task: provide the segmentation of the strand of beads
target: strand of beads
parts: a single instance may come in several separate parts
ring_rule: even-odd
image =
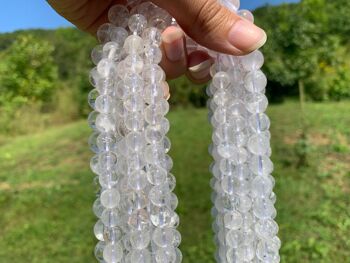
[[[277,236],[278,228],[277,224],[274,220],[276,213],[274,206],[276,199],[272,191],[275,179],[271,176],[273,165],[270,159],[271,151],[269,143],[270,137],[269,129],[270,121],[264,113],[268,104],[267,98],[264,94],[267,81],[265,76],[260,69],[263,64],[263,56],[259,50],[243,57],[235,57],[219,54],[216,63],[211,70],[213,80],[206,92],[212,97],[208,102],[210,120],[213,126],[213,145],[209,148],[214,160],[211,170],[214,176],[211,182],[214,191],[212,197],[214,204],[212,213],[215,218],[213,227],[215,232],[217,248],[216,260],[223,263],[252,262],[275,263],[280,261],[278,252],[281,244]],[[238,11],[239,1],[221,1],[229,8],[249,20],[253,20],[252,14],[247,11]]]
[[[165,135],[169,129],[169,123],[165,116],[169,109],[168,102],[164,99],[165,75],[163,71],[158,65],[162,55],[159,47],[161,43],[161,32],[171,21],[171,17],[163,10],[148,2],[139,4],[132,0],[132,10],[120,5],[113,6],[109,11],[109,23],[102,25],[97,32],[97,36],[102,45],[97,46],[92,53],[92,60],[97,65],[90,73],[91,84],[96,88],[89,93],[89,104],[95,109],[89,116],[89,124],[95,130],[89,141],[91,148],[96,154],[91,160],[91,167],[101,187],[93,207],[94,212],[99,219],[94,228],[95,236],[100,240],[95,249],[95,254],[99,262],[114,263],[120,262],[131,263],[137,262],[178,263],[183,259],[178,247],[182,238],[176,228],[179,222],[179,217],[174,211],[178,203],[177,198],[172,192],[175,186],[175,177],[170,173],[172,161],[168,154],[170,147],[170,141]]]

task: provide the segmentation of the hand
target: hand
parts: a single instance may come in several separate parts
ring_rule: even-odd
[[[243,55],[261,47],[266,41],[266,35],[264,31],[250,22],[241,18],[220,5],[217,0],[153,0],[154,3],[168,11],[177,21],[182,29],[172,26],[166,29],[163,33],[163,42],[162,46],[164,55],[161,64],[169,79],[176,78],[185,74],[195,83],[204,83],[210,79],[209,70],[213,62],[209,55],[202,51],[198,51],[188,54],[184,43],[184,31],[197,42],[204,46],[217,51],[234,55]],[[80,29],[95,34],[100,25],[108,21],[107,15],[110,7],[115,4],[124,4],[125,0],[48,0],[49,4],[60,14],[78,27]]]

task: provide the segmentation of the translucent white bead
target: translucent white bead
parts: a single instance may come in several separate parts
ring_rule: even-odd
[[[272,173],[273,169],[273,164],[270,159],[266,156],[252,156],[251,160],[250,158],[249,167],[250,169],[254,174],[259,175],[266,176]]]
[[[166,228],[162,229],[157,227],[153,233],[152,239],[156,245],[162,248],[168,247],[169,246],[174,245],[175,241],[177,244],[176,237],[177,239],[177,235],[176,230],[175,230],[171,228]]]
[[[141,35],[147,24],[147,20],[143,15],[139,14],[133,14],[129,19],[128,24],[130,31],[134,33],[134,34]]]
[[[251,153],[258,155],[264,155],[266,154],[269,147],[269,138],[263,134],[256,134],[251,137],[248,142],[248,148]]]
[[[124,48],[127,54],[139,54],[143,52],[144,50],[144,45],[143,41],[141,37],[136,35],[131,35],[127,37],[124,43]]]
[[[104,226],[102,222],[103,221],[98,220],[95,225],[94,228],[94,233],[96,238],[101,241],[104,241]]]
[[[171,222],[172,224],[172,219],[174,215],[174,213],[169,207],[165,206],[160,206],[162,207],[157,206],[153,206],[151,210],[151,213],[150,217],[152,224],[156,227],[162,228],[167,227],[172,227]]]
[[[164,72],[160,66],[155,64],[150,64],[145,66],[144,70],[142,75],[146,83],[150,84],[151,83],[159,83],[165,80],[165,76]]]
[[[163,83],[151,83],[147,85],[144,88],[143,94],[144,100],[147,104],[155,104],[164,97],[164,88],[162,84]]]
[[[167,205],[170,203],[170,199],[171,197],[169,189],[168,189],[162,185],[158,185],[160,186],[153,186],[149,193],[149,197],[152,203],[157,206],[162,206]]]
[[[150,165],[147,170],[147,177],[149,182],[154,185],[160,185],[164,183],[167,179],[167,171],[161,167],[154,165]]]
[[[100,26],[97,31],[97,37],[100,43],[105,43],[109,41],[110,41],[110,30],[112,26],[110,23],[105,23]]]
[[[275,213],[275,209],[272,203],[269,199],[262,199],[258,198],[254,200],[253,208],[254,214],[254,215],[260,219],[267,219],[272,218],[273,214]]]
[[[148,212],[144,209],[141,209],[137,210],[130,215],[128,220],[128,224],[132,229],[136,230],[143,231],[149,228],[150,221]]]
[[[103,251],[103,256],[104,260],[108,263],[117,263],[122,259],[123,255],[123,251],[121,246],[118,242],[117,244],[107,244]]]
[[[125,114],[125,124],[126,128],[130,130],[135,132],[140,131],[144,128],[144,120],[142,114],[139,112],[129,112]]]
[[[143,110],[145,105],[144,106],[144,101],[141,94],[136,94],[138,95],[131,95],[127,96],[127,97],[124,102],[124,105],[127,110],[131,112],[137,112]]]
[[[252,71],[260,69],[264,63],[264,58],[262,54],[259,50],[257,50],[241,58],[241,62],[244,69],[248,71]]]
[[[101,95],[96,98],[96,99],[94,107],[98,112],[106,114],[113,112],[114,105],[114,101],[112,97],[108,95]]]
[[[128,33],[126,29],[122,27],[112,27],[110,31],[110,37],[111,41],[115,42],[116,43],[120,46],[122,47],[125,40],[128,36]]]
[[[163,263],[165,262],[170,263],[174,263],[178,262],[177,259],[177,254],[175,248],[171,247],[166,247],[168,248],[162,248],[157,250],[156,253],[155,258],[157,263]]]
[[[132,253],[131,251],[130,262],[134,262],[151,263],[152,261],[152,259],[149,251],[145,249],[141,250],[133,250]]]
[[[126,137],[126,144],[129,149],[133,152],[139,152],[146,146],[146,142],[144,137],[142,133],[138,132],[130,132]]]
[[[93,211],[96,216],[96,217],[100,218],[104,210],[104,208],[101,203],[99,197],[98,200],[97,198],[93,204]]]
[[[232,11],[235,12],[239,9],[240,5],[240,0],[220,0],[222,3],[224,5]]]
[[[132,73],[136,73],[138,74],[142,72],[144,65],[143,59],[137,54],[133,54],[129,55],[125,58],[123,66],[124,66],[126,70],[130,71]]]
[[[94,64],[97,65],[100,60],[101,60],[103,55],[102,48],[103,46],[101,45],[96,46],[92,51],[91,54],[91,58]]]
[[[100,168],[98,169],[103,172],[107,172],[114,171],[115,165],[117,161],[117,157],[116,157],[115,153],[111,152],[103,152],[99,154],[99,158],[98,160]]]
[[[154,27],[151,27],[147,28],[143,31],[142,35],[143,41],[144,39],[145,44],[159,46],[161,43],[162,39],[160,30]]]
[[[109,134],[101,133],[97,136],[96,141],[96,143],[98,148],[101,152],[104,151],[110,151],[114,150],[114,149],[116,145],[116,140],[114,136],[115,135]]]
[[[152,44],[146,44],[145,47],[145,56],[147,59],[147,63],[152,64],[158,64],[161,62],[162,56],[162,52],[160,48],[156,45]]]
[[[121,228],[117,227],[104,227],[104,237],[105,241],[109,243],[114,244],[120,241],[122,237],[123,234]]]
[[[91,108],[95,109],[95,102],[97,98],[99,95],[99,93],[97,89],[94,89],[90,91],[88,95],[88,102],[91,107]]]
[[[147,247],[150,242],[151,238],[151,235],[149,231],[133,231],[130,235],[130,240],[132,247],[139,250],[144,249]]]
[[[237,212],[229,212],[231,213],[226,213],[224,216],[224,221],[225,227],[229,229],[236,230],[240,228],[242,224],[243,220],[241,214]]]
[[[252,128],[254,132],[264,132],[269,130],[270,125],[270,121],[267,115],[263,113],[259,113],[261,114],[254,114],[249,118],[248,122],[250,126],[250,128]]]
[[[100,76],[97,70],[97,67],[95,67],[90,71],[89,76],[89,81],[92,86],[96,87],[97,83],[100,78]]]
[[[106,133],[113,132],[115,129],[115,122],[114,118],[110,115],[102,114],[98,114],[96,118],[96,123],[95,121],[96,129],[99,130],[101,132]]]
[[[104,77],[107,77],[111,75],[115,74],[116,70],[116,67],[112,60],[108,59],[102,59],[98,64],[97,66],[97,70],[100,75]]]
[[[252,191],[254,196],[257,197],[267,197],[271,195],[273,186],[271,181],[270,178],[269,178],[265,176],[258,176],[253,180],[252,185]]]
[[[269,262],[274,263],[276,259],[278,256],[278,250],[279,248],[275,246],[274,245],[273,243],[263,240],[259,242],[257,246],[257,257],[264,262]]]
[[[238,230],[231,230],[227,232],[226,237],[226,242],[228,246],[232,248],[236,248],[241,244],[242,240],[241,232]]]
[[[265,75],[261,70],[256,70],[258,71],[253,71],[248,73],[244,79],[245,87],[249,92],[264,92],[265,88],[267,84],[267,79]]]
[[[239,260],[248,262],[254,259],[255,255],[255,250],[253,246],[251,245],[247,245],[245,246],[239,246],[237,249],[237,257]]]
[[[254,15],[248,10],[242,9],[244,10],[240,10],[236,13],[240,16],[244,18],[253,23],[254,23]]]
[[[230,83],[230,79],[229,75],[225,72],[219,72],[215,74],[213,78],[213,85],[218,88],[220,89],[224,89],[227,88]]]
[[[255,231],[260,238],[268,240],[272,239],[278,232],[278,227],[277,223],[273,220],[269,219],[265,220],[259,220],[255,225]]]
[[[145,172],[140,170],[134,172],[128,177],[128,181],[129,185],[132,189],[136,191],[140,191],[146,187],[147,183],[147,176]]]
[[[101,198],[101,204],[105,207],[110,209],[118,206],[120,201],[120,195],[117,189],[107,189],[102,192],[101,195],[100,200]]]
[[[116,26],[124,27],[124,28],[128,25],[129,13],[128,9],[125,6],[121,5],[115,5],[111,7],[108,12],[108,18],[111,23]]]
[[[104,210],[101,216],[101,220],[106,227],[114,227],[118,225],[120,221],[120,216],[117,210],[113,209],[107,209],[105,210]]]
[[[263,113],[266,109],[268,105],[268,102],[266,96],[263,94],[258,93],[254,93],[246,96],[245,101],[247,110],[252,113]]]

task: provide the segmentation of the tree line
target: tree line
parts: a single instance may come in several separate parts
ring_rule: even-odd
[[[302,86],[308,99],[320,101],[348,99],[350,94],[350,21],[347,17],[350,12],[350,1],[346,0],[304,0],[297,4],[285,4],[278,6],[264,6],[254,11],[257,24],[265,29],[269,37],[268,41],[262,50],[265,55],[265,62],[264,69],[269,80],[267,92],[272,101],[280,101],[287,97],[297,97]],[[92,48],[97,44],[94,38],[73,28],[61,28],[56,30],[28,30],[0,35],[0,120],[0,125],[4,126],[18,115],[18,110],[30,106],[34,107],[41,113],[47,113],[59,110],[64,112],[68,119],[78,118],[86,115],[89,111],[86,101],[87,94],[91,88],[88,79],[88,72],[93,67],[89,55]],[[171,101],[173,105],[184,106],[205,106],[206,97],[204,91],[205,85],[197,87],[191,84],[184,78],[171,81],[172,96]]]

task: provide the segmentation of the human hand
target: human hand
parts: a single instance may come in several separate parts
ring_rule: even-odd
[[[264,31],[250,22],[231,12],[219,4],[217,0],[153,0],[154,3],[166,10],[174,17],[182,29],[173,26],[169,27],[164,31],[162,36],[163,42],[162,46],[164,55],[161,64],[168,78],[177,78],[185,73],[194,83],[204,83],[210,79],[209,70],[213,62],[210,56],[206,53],[202,51],[195,51],[189,54],[185,47],[184,32],[200,44],[213,50],[234,55],[243,55],[261,47],[266,41],[266,35]],[[49,4],[60,14],[74,24],[80,29],[94,35],[100,25],[108,21],[107,15],[109,8],[115,4],[124,4],[125,0],[48,0]]]

